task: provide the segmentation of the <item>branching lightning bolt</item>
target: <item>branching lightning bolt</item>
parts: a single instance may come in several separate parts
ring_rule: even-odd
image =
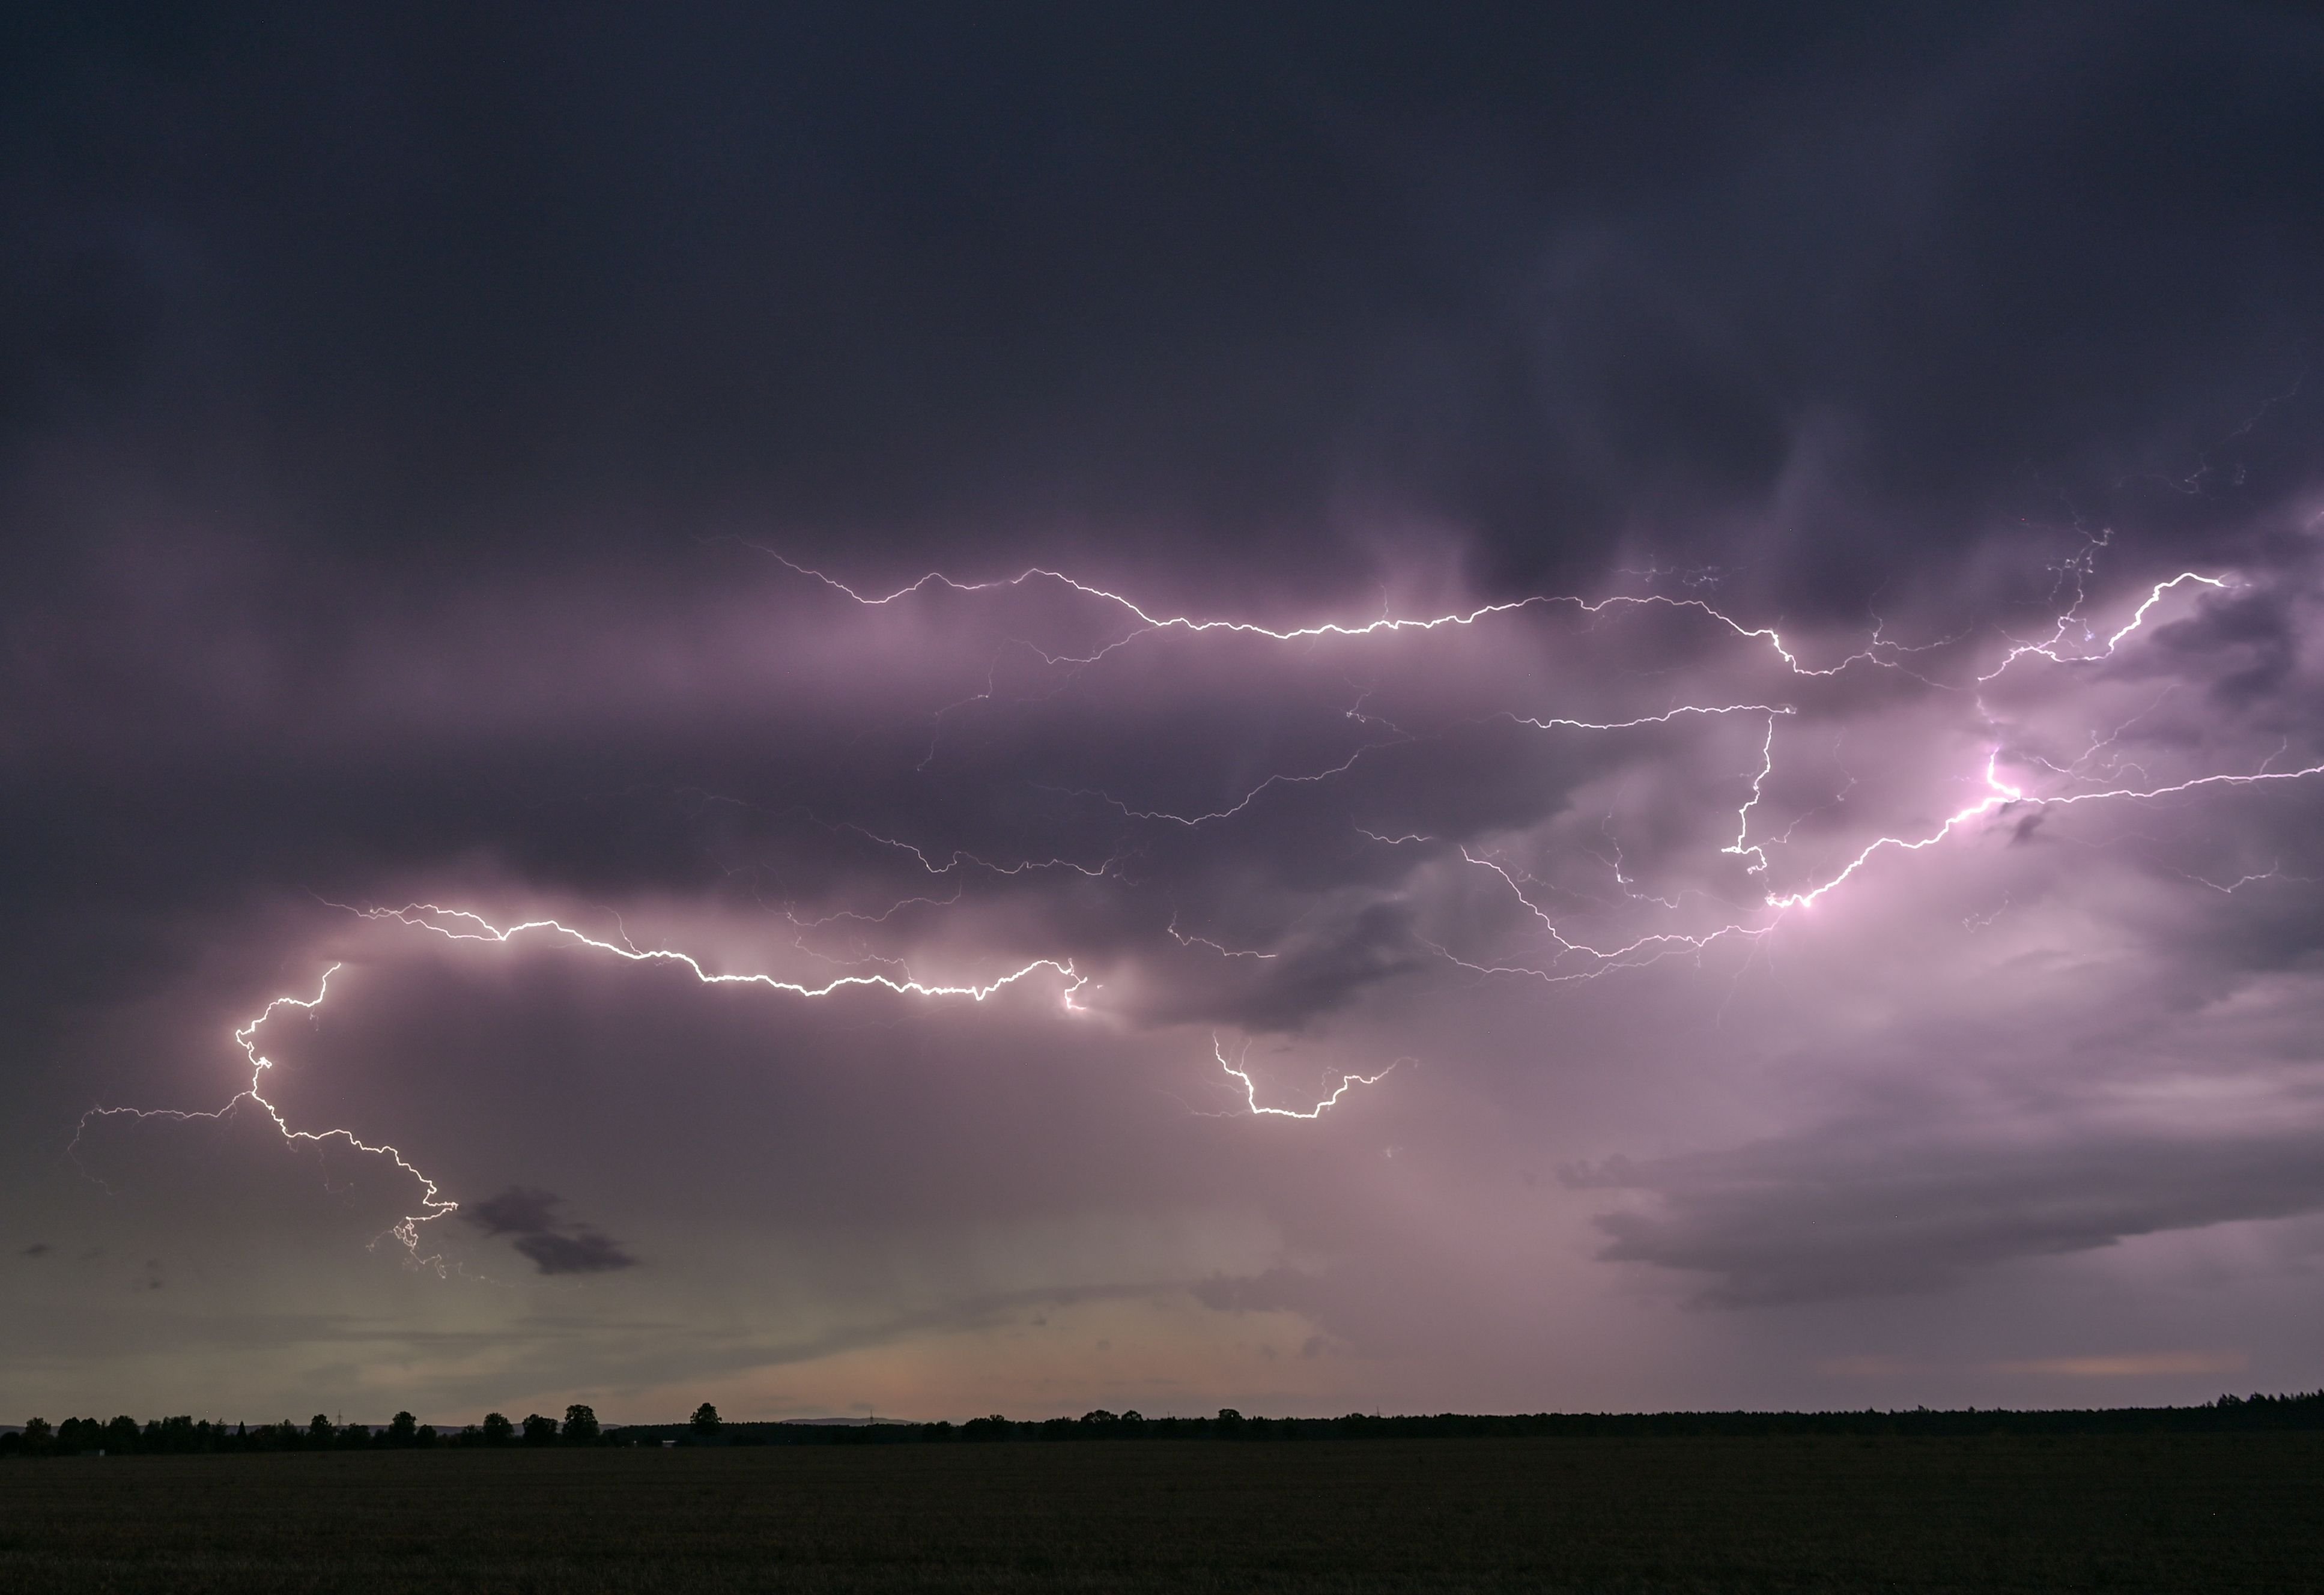
[[[2031,796],[2000,779],[1995,772],[1998,753],[1988,758],[1986,772],[1988,794],[1950,817],[1926,836],[1911,840],[1884,835],[1868,845],[1833,877],[1811,890],[1766,899],[1769,907],[1778,908],[1810,906],[1855,874],[1872,857],[1884,851],[1918,852],[1937,844],[1960,827],[1981,816],[1997,814],[2020,804],[2031,807],[2061,807],[2089,802],[2152,800],[2213,787],[2243,786],[2304,779],[2324,774],[2324,762],[2296,770],[2209,775],[2153,788],[2121,788],[2048,797]]]
[[[2303,780],[2324,774],[2323,764],[2039,796],[2003,779],[1998,744],[1986,754],[1979,796],[1923,835],[1878,835],[1816,884],[1765,892],[1753,916],[1697,932],[1659,931],[1622,940],[1570,936],[1526,890],[1532,878],[1457,839],[1352,828],[1381,846],[1425,844],[1494,875],[1541,928],[1554,949],[1545,966],[1467,959],[1434,942],[1420,942],[1452,965],[1481,976],[1522,975],[1553,982],[1588,979],[1673,957],[1699,955],[1721,940],[1765,937],[1790,913],[1811,908],[1886,853],[1914,853],[1935,847],[1965,827],[2018,807],[2048,808],[2105,801],[2144,802],[2212,788]],[[1619,609],[1690,612],[1767,650],[1794,678],[1832,678],[1857,667],[1904,671],[1901,659],[1958,643],[1963,633],[1914,648],[1886,639],[1877,623],[1868,642],[1831,664],[1809,666],[1775,627],[1746,624],[1699,597],[1533,595],[1433,614],[1273,627],[1248,621],[1156,613],[1120,593],[1038,566],[1006,578],[968,582],[935,571],[883,595],[866,592],[767,549],[781,565],[869,609],[890,606],[936,588],[970,595],[1045,585],[1111,608],[1127,626],[1092,653],[1053,652],[1016,639],[1047,665],[1085,668],[1150,634],[1225,635],[1287,643],[1432,633],[1537,609],[1560,608],[1593,617]],[[770,973],[715,969],[679,948],[639,945],[624,932],[611,939],[550,917],[497,923],[473,908],[419,902],[350,909],[368,921],[395,923],[459,943],[551,942],[632,963],[675,966],[705,986],[748,986],[806,1000],[861,990],[919,1000],[985,1001],[1029,980],[1054,979],[1063,1010],[1086,1012],[1077,996],[1093,987],[1070,957],[1039,957],[983,980],[927,981],[896,960],[865,958],[827,978],[798,981]],[[1729,843],[1719,849],[1758,878],[1769,873],[1768,847],[1786,844],[1799,820],[1775,842],[1752,840],[1755,818],[1775,770],[1778,722],[1801,711],[1783,702],[1680,704],[1656,714],[1607,720],[1504,711],[1461,724],[1493,720],[1544,733],[1610,733],[1700,717],[1764,715],[1766,728]],[[2228,577],[2188,571],[2154,584],[2125,621],[2102,637],[2081,613],[2098,537],[2059,568],[2053,593],[2071,593],[2044,639],[2012,639],[1998,663],[1974,680],[1987,684],[2029,657],[2068,668],[2107,660],[2144,627],[2165,596],[2181,588],[2229,589]],[[420,1210],[391,1231],[418,1261],[420,1226],[456,1208],[394,1148],[366,1143],[347,1129],[295,1130],[259,1089],[272,1063],[257,1048],[257,1032],[281,1008],[320,1009],[340,964],[331,964],[312,998],[279,997],[235,1034],[253,1067],[250,1087],[212,1113],[95,1107],[81,1120],[81,1132],[106,1117],[221,1120],[249,1098],[291,1143],[346,1142],[352,1149],[390,1157],[424,1190]],[[1106,804],[1125,821],[1193,829],[1235,818],[1269,792],[1335,781],[1379,751],[1422,738],[1366,710],[1361,696],[1347,718],[1388,733],[1317,769],[1272,773],[1222,807],[1184,814],[1090,788],[1042,788]],[[1066,871],[1093,880],[1118,879],[1127,845],[1095,864],[1061,856],[997,861],[961,849],[936,851],[850,823],[833,826],[911,858],[929,877]],[[1240,1085],[1250,1115],[1316,1120],[1356,1087],[1376,1084],[1407,1058],[1370,1074],[1341,1072],[1336,1088],[1305,1110],[1262,1105],[1248,1066],[1249,1041],[1231,1058],[1214,1033],[1214,1060]],[[950,898],[907,897],[880,914],[838,912],[810,919],[783,910],[802,931],[843,919],[878,925],[906,906],[950,907],[961,900],[959,889]],[[1239,948],[1182,930],[1175,912],[1166,932],[1179,946],[1204,946],[1230,960],[1271,961],[1275,951]],[[1674,908],[1681,899],[1633,891],[1617,844],[1612,870],[1626,899]],[[2049,768],[2074,780],[2127,724],[2065,769]],[[2227,892],[2280,873],[2273,871],[2212,888]]]
[[[350,1130],[337,1129],[312,1131],[293,1129],[259,1088],[263,1075],[275,1065],[257,1048],[257,1033],[279,1010],[288,1007],[313,1012],[324,1006],[332,976],[344,966],[334,963],[325,970],[313,998],[277,997],[233,1034],[252,1065],[251,1084],[217,1110],[208,1112],[95,1107],[84,1113],[68,1152],[78,1159],[79,1145],[92,1120],[124,1117],[139,1120],[160,1119],[181,1122],[198,1120],[222,1121],[247,1100],[264,1111],[287,1142],[319,1145],[337,1140],[363,1154],[388,1156],[400,1169],[419,1182],[422,1191],[420,1212],[403,1216],[389,1231],[416,1262],[443,1270],[442,1259],[420,1256],[420,1226],[457,1210],[457,1203],[440,1197],[437,1184],[411,1164],[392,1145],[365,1143]]]
[[[2091,663],[2111,658],[2118,645],[2143,625],[2148,613],[2166,593],[2190,583],[2216,589],[2226,589],[2230,584],[2224,579],[2187,571],[2156,584],[2124,625],[2109,635],[2098,651],[2082,654],[2059,652],[2070,629],[2080,618],[2080,580],[2089,568],[2083,564],[2076,564],[2076,604],[2060,615],[2050,637],[2039,642],[2016,642],[1992,670],[1978,678],[1980,685],[1994,680],[2022,658],[2031,655],[2059,664]],[[2085,626],[2085,640],[2094,641],[2097,636]]]
[[[1375,1084],[1401,1064],[1416,1063],[1416,1059],[1401,1056],[1370,1075],[1342,1072],[1338,1086],[1326,1097],[1320,1099],[1308,1110],[1296,1110],[1263,1105],[1258,1101],[1257,1087],[1244,1065],[1248,1060],[1249,1042],[1245,1043],[1236,1061],[1230,1061],[1215,1033],[1213,1037],[1214,1057],[1225,1073],[1241,1083],[1250,1116],[1315,1120],[1338,1103],[1353,1086]]]

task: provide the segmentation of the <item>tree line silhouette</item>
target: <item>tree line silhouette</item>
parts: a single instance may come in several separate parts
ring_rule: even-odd
[[[179,1415],[140,1423],[124,1414],[108,1421],[75,1417],[53,1425],[35,1415],[17,1433],[0,1434],[0,1454],[51,1455],[404,1450],[438,1448],[631,1445],[647,1443],[643,1433],[604,1429],[589,1405],[568,1405],[562,1421],[534,1413],[517,1422],[498,1412],[486,1413],[481,1423],[448,1432],[418,1421],[410,1411],[397,1412],[388,1424],[337,1424],[327,1415],[317,1414],[304,1425],[288,1420],[254,1426]],[[715,1410],[706,1404],[695,1419],[715,1434],[719,1424]]]
[[[1080,1416],[1015,1421],[997,1414],[963,1423],[724,1423],[714,1406],[706,1402],[683,1424],[603,1426],[586,1404],[567,1405],[562,1422],[535,1412],[518,1423],[495,1411],[456,1431],[441,1431],[399,1411],[388,1424],[339,1424],[319,1413],[303,1425],[287,1420],[254,1426],[178,1415],[140,1423],[126,1415],[106,1421],[74,1416],[54,1425],[34,1416],[19,1432],[0,1434],[0,1457],[493,1448],[723,1446],[1122,1440],[1281,1441],[1383,1438],[2069,1434],[2242,1432],[2324,1429],[2324,1389],[2292,1395],[2222,1396],[2211,1403],[2188,1407],[2025,1410],[1987,1409],[1839,1412],[1369,1415],[1314,1418],[1247,1416],[1230,1407],[1209,1417],[1146,1417],[1135,1411],[1094,1410]]]

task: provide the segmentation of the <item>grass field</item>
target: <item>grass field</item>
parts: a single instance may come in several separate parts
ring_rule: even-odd
[[[0,1590],[1485,1590],[1619,1591],[2324,1590],[2324,1434],[2084,1438],[1396,1441],[1238,1444],[1144,1442],[742,1450],[483,1452],[30,1460],[0,1465]]]

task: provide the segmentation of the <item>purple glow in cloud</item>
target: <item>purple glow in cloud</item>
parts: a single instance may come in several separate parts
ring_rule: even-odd
[[[2217,623],[2204,594],[2230,595],[2251,588],[2255,578],[2184,572],[2153,582],[2120,621],[2084,613],[2090,567],[2077,560],[2070,605],[2048,622],[2043,641],[2031,643],[1961,630],[1950,641],[1914,651],[1907,670],[1901,645],[1875,639],[1826,666],[1806,665],[1772,628],[1747,625],[1700,599],[1666,601],[1654,595],[1563,604],[1527,599],[1427,617],[1391,617],[1352,626],[1329,622],[1279,628],[1245,622],[1154,616],[1127,598],[1049,572],[1032,573],[1071,595],[1125,610],[1139,629],[1087,655],[1064,657],[1013,634],[997,645],[995,654],[1021,647],[1040,659],[1045,676],[1069,673],[1074,692],[1102,702],[1107,659],[1147,638],[1206,645],[1209,639],[1263,644],[1405,645],[1407,653],[1384,660],[1361,696],[1369,704],[1397,705],[1396,722],[1375,711],[1343,710],[1343,717],[1362,723],[1357,751],[1321,770],[1275,770],[1215,808],[1192,815],[1145,808],[1094,788],[1046,788],[1062,797],[1057,822],[1069,827],[1096,809],[1112,827],[1102,864],[1084,867],[1058,857],[991,857],[956,845],[936,848],[946,862],[934,864],[927,846],[881,834],[852,820],[815,820],[826,833],[841,829],[905,855],[926,876],[965,875],[950,897],[900,897],[878,908],[844,908],[825,900],[809,906],[816,917],[802,921],[795,901],[782,906],[787,922],[800,927],[782,973],[708,966],[696,954],[676,947],[640,945],[622,929],[603,937],[549,916],[497,924],[475,908],[425,903],[352,910],[364,919],[407,925],[452,940],[496,946],[535,936],[560,941],[588,955],[678,965],[704,985],[757,987],[777,997],[811,1000],[861,988],[909,1000],[982,1002],[1038,976],[1066,1014],[1094,1012],[1140,1024],[1186,1019],[1240,1019],[1257,1030],[1289,1031],[1345,1002],[1362,986],[1415,977],[1434,965],[1480,979],[1518,975],[1554,984],[1612,976],[1669,958],[1693,959],[1729,938],[1750,942],[1781,933],[1786,915],[1809,910],[1862,877],[1866,891],[1912,892],[1911,859],[1969,833],[2001,827],[2024,839],[2053,812],[2086,804],[2142,807],[2227,789],[2308,781],[2324,774],[2324,762],[2302,762],[2285,738],[2262,759],[2225,748],[2172,747],[2169,767],[2130,753],[2161,736],[2151,711],[2114,724],[2066,762],[2039,751],[2059,723],[2104,724],[2117,678],[2152,679],[2156,670],[2136,652],[2141,642]],[[1262,804],[1294,813],[1291,824],[1320,834],[1340,829],[1386,847],[1419,849],[1420,862],[1360,887],[1355,878],[1278,890],[1268,910],[1222,904],[1221,914],[1240,914],[1237,946],[1178,929],[1181,911],[1174,906],[1161,931],[1168,945],[1130,937],[1101,952],[1074,947],[1000,967],[924,976],[911,973],[926,949],[982,937],[949,936],[946,920],[976,920],[988,903],[984,885],[1010,882],[1032,871],[1063,870],[1120,899],[1124,927],[1136,926],[1139,900],[1157,896],[1147,866],[1153,857],[1148,836],[1155,828],[1224,833],[1213,855],[1180,852],[1158,895],[1175,905],[1181,882],[1231,879],[1244,844],[1231,834],[1234,821],[1250,813],[1255,825],[1281,825],[1282,816],[1254,812]],[[1428,785],[1384,794],[1356,771],[1364,753],[1387,749],[1425,751],[1472,737],[1483,760],[1507,759],[1513,789],[1526,782],[1524,748],[1535,733],[1582,744],[1565,789],[1532,793],[1529,814],[1449,827],[1438,809],[1443,794]],[[1711,628],[1713,641],[1748,645],[1741,659],[1688,638],[1661,675],[1700,678],[1704,690],[1719,680],[1752,676],[1792,679],[1794,701],[1684,702],[1652,714],[1605,708],[1608,678],[1618,676],[1620,661],[1655,661],[1655,638],[1641,643],[1606,618],[1637,609],[1670,611]],[[1568,607],[1582,620],[1578,633],[1555,639],[1565,648],[1612,655],[1597,678],[1561,678],[1550,706],[1534,700],[1483,713],[1453,714],[1447,700],[1492,671],[1443,645],[1471,631],[1512,632],[1484,639],[1494,658],[1522,653],[1537,640],[1526,632],[1527,612],[1537,607]],[[1904,696],[1887,681],[1878,688],[1876,737],[1900,725],[1950,720],[1963,724],[1950,762],[1906,760],[1895,776],[1848,774],[1844,787],[1818,787],[1816,776],[1778,775],[1777,737],[1784,731],[1786,749],[1842,740],[1862,714],[1866,696],[1839,684],[1851,667],[1864,675],[1904,676]],[[1578,847],[1571,824],[1580,790],[1616,775],[1626,782],[1687,784],[1700,808],[1666,832],[1665,851],[1627,861],[1618,834],[1628,817],[1618,796]],[[1240,1083],[1249,1113],[1307,1120],[1318,1120],[1355,1087],[1377,1084],[1396,1065],[1341,1072],[1328,1093],[1310,1103],[1262,1103],[1259,1086],[1239,1058],[1231,1061],[1214,1035],[1211,1050],[1222,1071]],[[254,1048],[255,1031],[285,1005],[312,1011],[328,991],[327,983],[311,1000],[281,997],[235,1034],[255,1070],[246,1096],[272,1113],[286,1138],[333,1136],[406,1164],[393,1148],[368,1148],[348,1129],[294,1130],[257,1091],[257,1075],[273,1065]],[[1524,914],[1473,925],[1461,951],[1429,934],[1439,924],[1475,911],[1473,885],[1445,868],[1452,857],[1490,877]],[[881,596],[868,597],[825,575],[779,560],[871,611],[903,604],[933,587],[971,595],[1020,587],[1028,577],[980,584],[932,575]],[[1035,724],[1061,688],[1038,678],[1005,702],[991,693],[973,700],[995,715],[1010,710]],[[456,1210],[426,1181],[423,1210],[397,1225],[394,1235],[418,1258],[420,1225]],[[1176,714],[1170,692],[1132,681],[1122,718]],[[1228,980],[1184,973],[1182,955],[1198,948],[1231,969],[1238,959],[1256,961]],[[2019,688],[2005,709],[1987,700],[2012,668],[2024,674],[2046,667],[2053,679]],[[1081,973],[1076,959],[1102,961],[1138,995],[1118,1003],[1108,997],[1107,982]],[[857,945],[847,950],[809,946],[807,934],[844,919]],[[1702,726],[1716,732],[1735,718],[1759,730],[1758,739],[1670,734]],[[1240,696],[1267,696],[1264,680],[1245,660],[1234,678]],[[2282,876],[2275,867],[2241,876],[2229,888],[2193,876],[2202,885],[2227,891]],[[1198,699],[1208,690],[1199,661],[1186,660],[1182,677]],[[1652,733],[1665,740],[1640,749],[1621,744],[1621,733]],[[1400,835],[1390,836],[1353,821],[1359,807]],[[1600,719],[1558,712],[1575,702],[1618,717]],[[1845,817],[1836,810],[1860,784],[1880,794],[1858,798]],[[1330,899],[1352,889],[1369,899],[1359,909]],[[1060,850],[1086,844],[1086,829],[1057,838]],[[2236,759],[2246,769],[2204,769],[2205,759]],[[1183,751],[1198,767],[1209,759],[1198,744]],[[917,777],[941,761],[933,754],[912,767]],[[2076,634],[2092,646],[2075,652],[2064,641]],[[1074,932],[1053,922],[1047,932],[1069,940]],[[1594,892],[1565,883],[1596,876]],[[1377,726],[1391,727],[1393,741],[1373,740]],[[1721,773],[1715,763],[1721,755],[1740,757]],[[1900,855],[1885,879],[1883,854]],[[945,806],[956,816],[971,807],[958,800]],[[101,1109],[95,1119],[139,1110]],[[1300,696],[1296,682],[1284,694],[1292,704]],[[897,920],[906,910],[922,910],[905,925]],[[1964,788],[1969,800],[1945,813]],[[1603,751],[1589,743],[1595,737],[1614,742]],[[876,946],[868,937],[875,928],[887,932]],[[2312,604],[2317,595],[2301,592],[2295,601]],[[1519,855],[1528,862],[1514,867],[1501,857]],[[1318,936],[1316,919],[1337,920]],[[1673,696],[1693,691],[1674,680]],[[802,958],[825,966],[799,971]],[[908,612],[890,622],[911,626]],[[1914,816],[1942,813],[1933,824]],[[1294,676],[1314,663],[1302,659]]]
[[[451,22],[355,8],[39,30],[0,148],[16,245],[0,260],[0,834],[13,844],[0,923],[5,1288],[0,1372],[42,1406],[452,1414],[587,1400],[610,1420],[686,1413],[1261,1411],[2203,1399],[2222,1369],[2258,1388],[2311,1388],[2324,1277],[2324,389],[2311,371],[2324,307],[2324,32],[2282,8],[2163,6],[2100,21],[2067,7],[1701,19],[1244,15],[1092,9],[1022,23],[742,9],[540,28],[486,5]]]

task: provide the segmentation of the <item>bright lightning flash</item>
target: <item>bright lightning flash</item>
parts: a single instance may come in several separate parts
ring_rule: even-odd
[[[1083,656],[1033,651],[1050,666],[1088,667],[1148,635],[1223,633],[1293,643],[1332,638],[1356,640],[1469,627],[1530,609],[1558,605],[1591,617],[1619,607],[1694,612],[1746,641],[1764,644],[1794,677],[1827,678],[1858,667],[1904,670],[1903,656],[1923,651],[1880,637],[1826,666],[1808,666],[1773,627],[1746,625],[1699,598],[1620,595],[1599,599],[1536,595],[1429,616],[1271,628],[1249,622],[1156,614],[1120,594],[1038,567],[1005,579],[965,583],[935,571],[886,595],[871,595],[775,553],[784,566],[866,607],[888,607],[936,586],[971,595],[1045,583],[1113,608],[1130,622],[1121,636]],[[2210,788],[2302,780],[2324,774],[2324,763],[2285,771],[2202,775],[2175,783],[2036,796],[2001,778],[1997,746],[1984,761],[1982,795],[1922,836],[1879,835],[1820,884],[1764,895],[1764,917],[1693,935],[1663,931],[1609,945],[1567,936],[1506,865],[1460,844],[1462,859],[1497,876],[1541,925],[1556,949],[1550,968],[1472,963],[1426,943],[1452,964],[1481,975],[1527,975],[1554,982],[1590,978],[1676,955],[1699,954],[1718,940],[1767,936],[1788,912],[1808,908],[1854,878],[1882,853],[1917,853],[1936,846],[1972,822],[2015,808],[2154,799]],[[859,988],[920,1000],[964,999],[979,1003],[1036,976],[1054,976],[1064,1011],[1086,1011],[1076,997],[1091,985],[1068,957],[1041,958],[982,982],[934,982],[902,973],[849,972],[816,982],[712,969],[687,952],[604,938],[549,917],[498,925],[470,908],[418,903],[350,910],[371,921],[392,921],[463,944],[547,939],[625,962],[677,965],[704,985],[747,985],[800,999],[820,999]],[[443,1266],[419,1254],[419,1227],[456,1208],[394,1148],[366,1143],[347,1129],[295,1130],[259,1089],[272,1064],[257,1047],[256,1034],[280,1009],[318,1010],[340,965],[331,964],[313,998],[279,997],[234,1034],[253,1065],[251,1086],[211,1113],[95,1107],[80,1124],[113,1116],[217,1120],[246,1099],[264,1111],[290,1142],[343,1141],[354,1150],[390,1157],[424,1189],[420,1208],[390,1231],[416,1260]],[[2044,639],[2012,641],[1997,666],[1976,680],[1987,684],[2026,658],[2070,667],[2108,659],[2140,630],[2165,595],[2184,586],[2227,589],[2227,578],[2187,571],[2156,584],[2122,624],[2103,637],[2080,614],[2092,560],[2089,550],[2061,569],[2072,595]],[[1751,841],[1753,816],[1776,766],[1776,724],[1798,710],[1782,703],[1679,705],[1662,714],[1609,723],[1508,714],[1499,717],[1542,733],[1609,733],[1692,716],[1765,715],[1766,732],[1726,854],[1744,859],[1752,876],[1768,871],[1767,844]],[[1232,804],[1191,816],[1139,807],[1099,791],[1073,794],[1102,799],[1128,820],[1194,828],[1232,819],[1273,788],[1332,781],[1383,743],[1368,743],[1340,763],[1310,772],[1271,774]],[[1315,1121],[1356,1087],[1376,1084],[1406,1058],[1370,1074],[1342,1072],[1333,1091],[1305,1110],[1263,1105],[1247,1065],[1249,1041],[1232,1059],[1213,1034],[1213,1056],[1223,1073],[1240,1084],[1249,1115]],[[929,875],[948,874],[965,863],[999,875],[1063,867],[1096,879],[1111,874],[1120,856],[1095,866],[1056,858],[1002,863],[957,851],[939,864],[918,845],[863,831],[875,843],[909,853]],[[1227,958],[1270,959],[1271,951],[1235,949],[1181,929],[1175,914],[1167,932],[1182,947],[1204,946]],[[1438,839],[1415,834],[1394,835],[1356,828],[1381,845],[1434,844]],[[1630,890],[1617,853],[1615,878],[1631,900],[1676,905]],[[959,899],[907,899],[941,908]],[[1353,710],[1351,718],[1387,724]],[[2085,649],[2068,647],[2078,631]]]

